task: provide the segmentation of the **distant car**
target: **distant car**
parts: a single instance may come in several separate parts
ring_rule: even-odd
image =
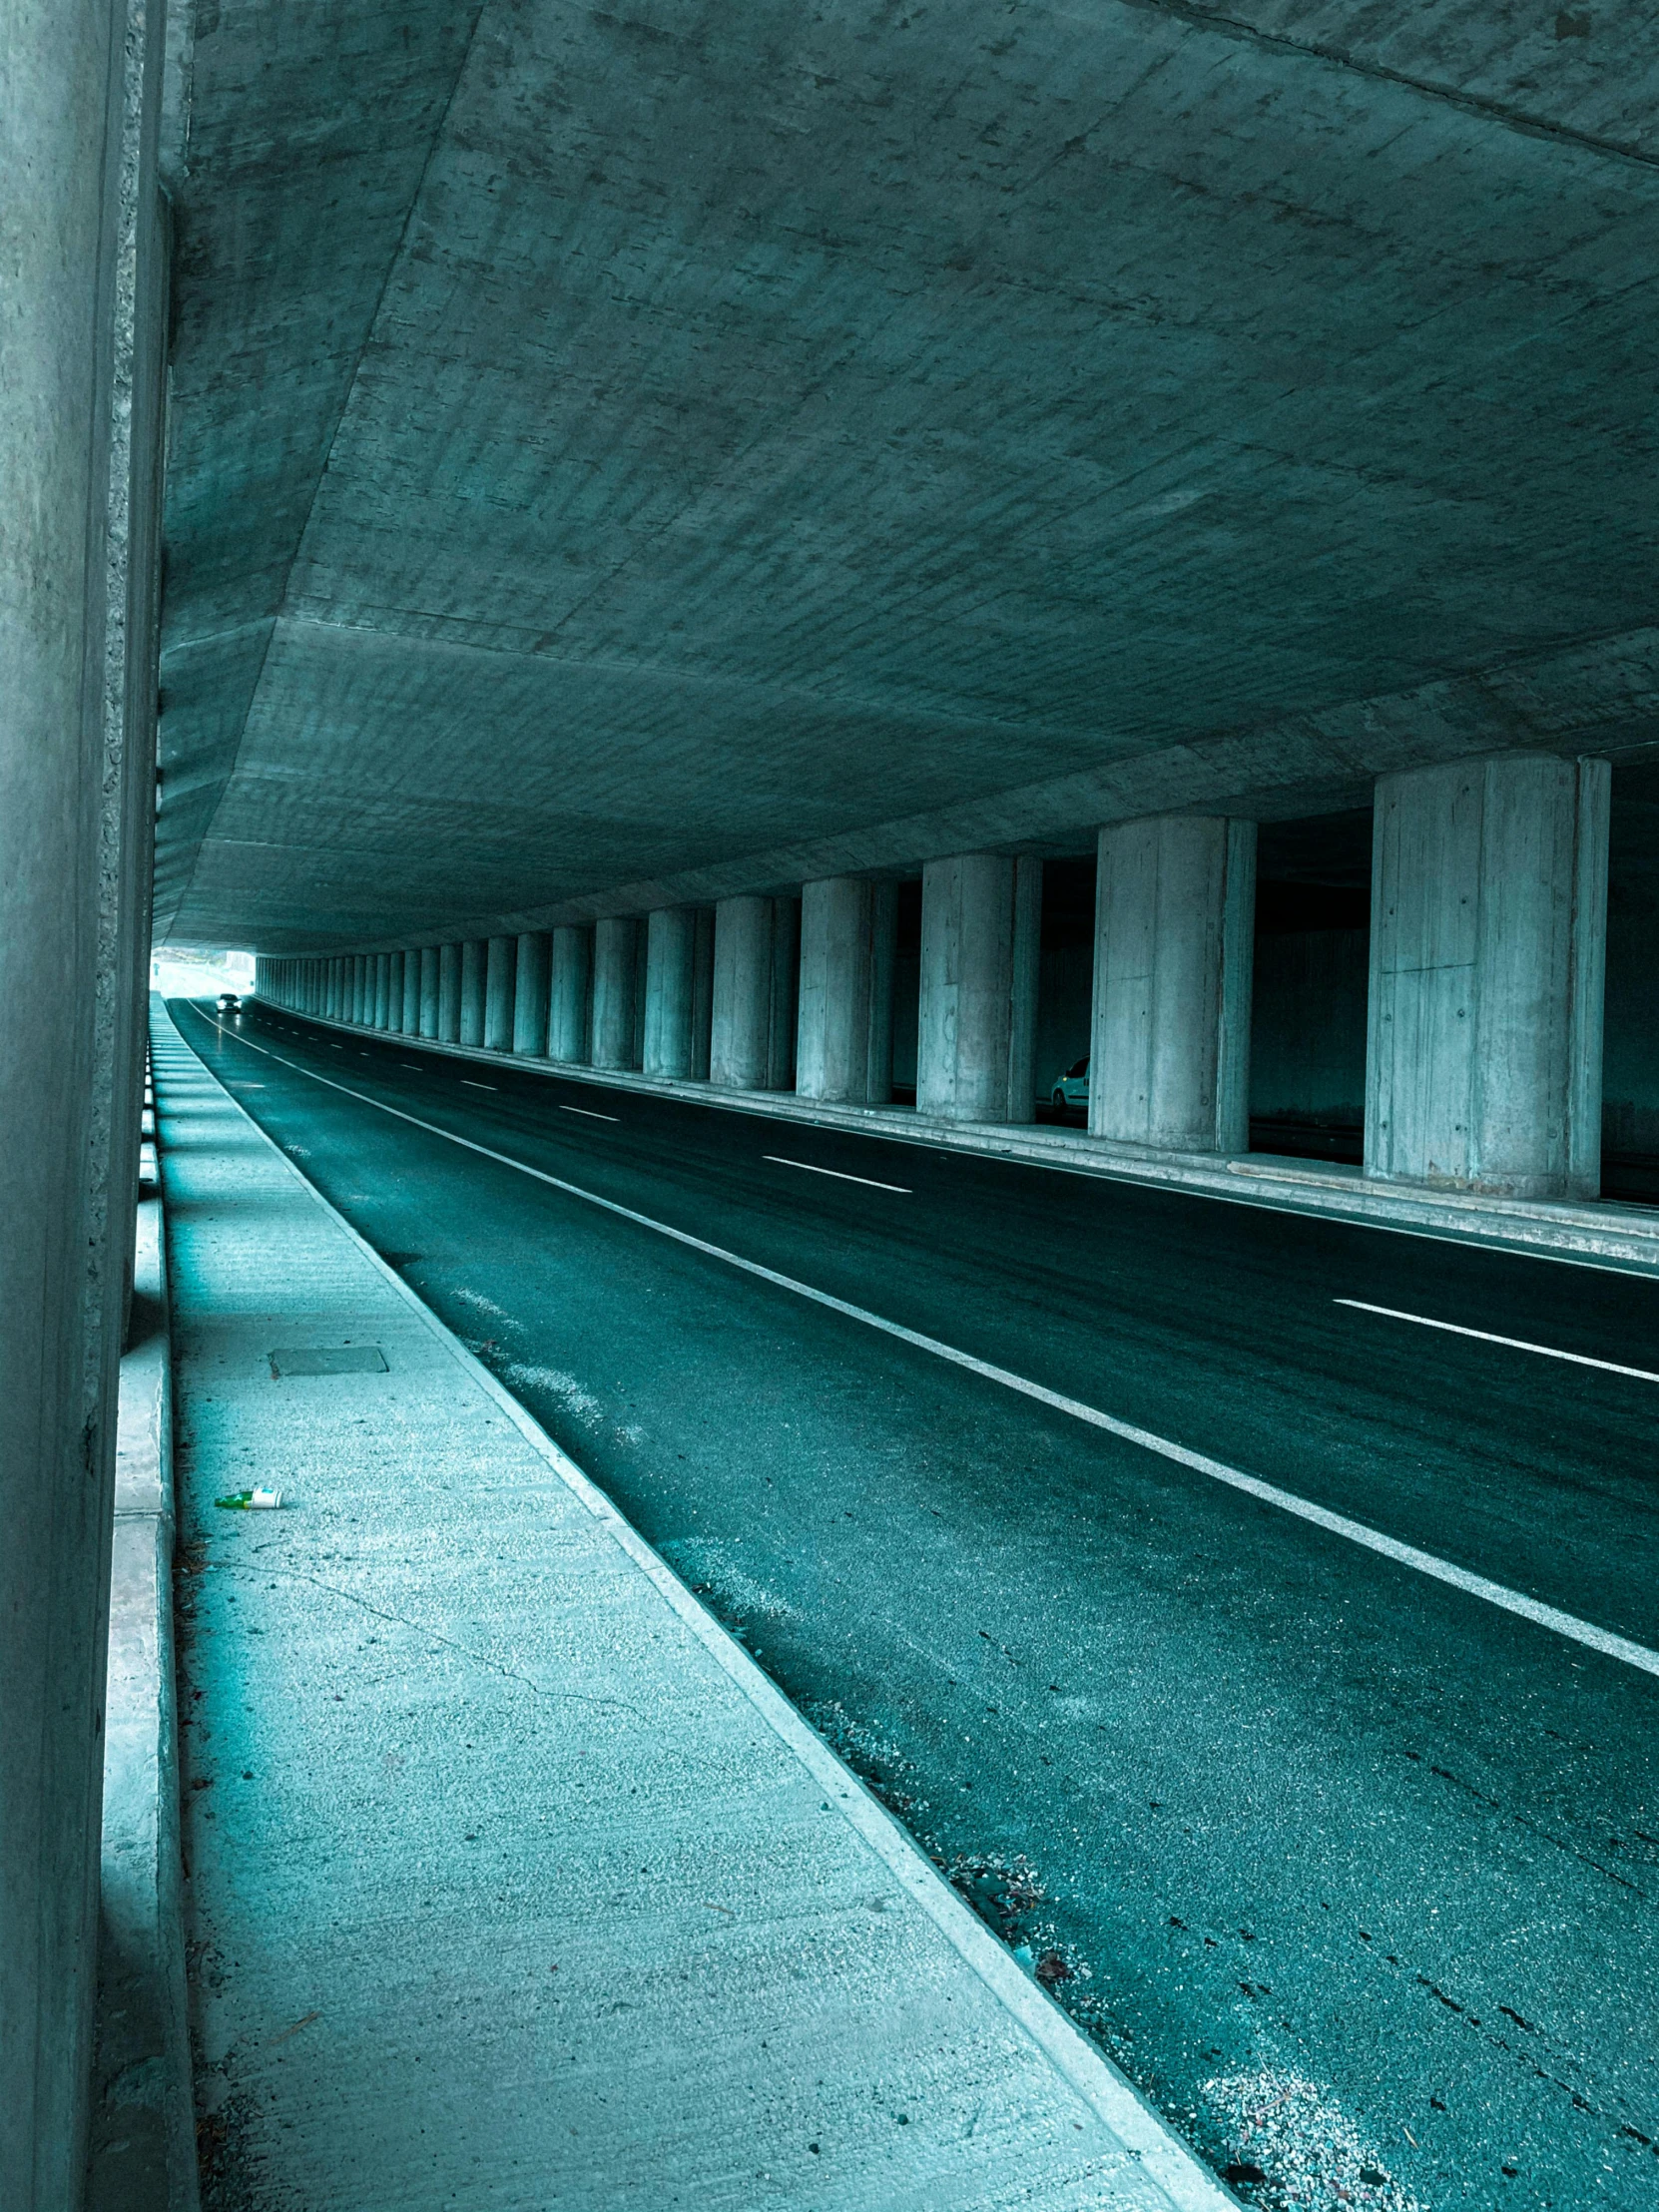
[[[220,1013],[240,1013],[241,1002],[238,993],[226,991],[219,994],[218,1005]]]
[[[1052,1105],[1059,1112],[1076,1109],[1087,1110],[1089,1096],[1089,1057],[1085,1056],[1077,1061],[1055,1080],[1051,1096]]]

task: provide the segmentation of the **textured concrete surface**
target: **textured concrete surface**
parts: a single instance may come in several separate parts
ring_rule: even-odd
[[[160,1199],[153,1194],[139,1205],[132,1322],[121,1377],[105,1725],[99,1988],[87,2212],[195,2212],[198,2196],[195,2112],[188,2030],[180,1839],[180,1792],[173,1625],[175,1528],[170,1355]]]
[[[209,2207],[395,2212],[416,2207],[776,2206],[1221,2208],[1225,2199],[743,1654],[507,1396],[311,1192],[160,1018],[156,1056],[176,1333],[180,1503],[187,1569],[181,1626],[195,2012]],[[380,1356],[373,1372],[274,1376],[272,1351],[322,1346]],[[256,1479],[280,1481],[279,1513],[224,1512],[213,1500]]]
[[[1349,1298],[1654,1372],[1659,1283],[866,1137],[500,1067],[483,1093],[465,1062],[404,1069],[397,1049],[260,1015],[223,1040],[189,1012],[180,1018],[251,1110],[623,1506],[957,1876],[989,1922],[1052,1960],[1058,1994],[1206,2156],[1262,2169],[1239,2193],[1262,2212],[1650,2212],[1659,2165],[1654,2027],[1655,1678],[1063,1411],[1075,1399],[1619,1633],[1659,1646],[1659,1505],[1651,1454],[1656,1382],[1338,1305]],[[1038,1400],[926,1349],[926,1339],[1025,1378],[1060,1400]],[[848,1306],[918,1334],[903,1340],[854,1319]]]
[[[1075,852],[1100,822],[1178,808],[1288,816],[1361,803],[1376,772],[1515,744],[1595,752],[1655,741],[1656,653],[1648,272],[1659,249],[1658,32],[1640,9],[1500,9],[1472,0],[1404,13],[1316,2],[921,8],[511,0],[293,9],[264,0],[182,0],[180,201],[159,913],[180,939],[291,948],[545,927],[573,913],[759,891],[1024,839]]]

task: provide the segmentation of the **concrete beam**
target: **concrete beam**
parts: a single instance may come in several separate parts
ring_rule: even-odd
[[[1210,817],[1163,816],[1101,830],[1098,847],[1096,946],[1090,1077],[1089,1129],[1111,1140],[1182,1152],[1243,1152],[1248,1146],[1249,1056],[1255,905],[1256,825]]]
[[[1374,1177],[1518,1197],[1594,1197],[1599,1193],[1603,994],[1610,774],[1606,761],[1510,756],[1386,777],[1377,787],[1365,1163]]]
[[[545,932],[522,933],[517,941],[513,1000],[512,1049],[515,1054],[542,1056],[547,1052],[550,982],[550,937]]]
[[[155,782],[155,608],[160,405],[167,275],[154,175],[161,42],[112,0],[0,1],[6,152],[0,446],[8,458],[0,564],[0,995],[6,1014],[0,1109],[12,1138],[0,1259],[0,2191],[9,2212],[75,2212],[85,2181],[92,2004],[96,1971],[102,1746],[118,1364],[127,1306],[142,1090],[141,1012]]]
[[[592,1062],[597,1068],[626,1069],[635,1067],[636,1008],[640,926],[635,916],[602,916],[594,926],[593,961]]]
[[[793,1081],[800,973],[800,905],[791,897],[741,897],[721,902],[715,909],[715,925],[710,1080],[723,1087],[739,1089],[788,1089]]]
[[[512,1051],[516,996],[516,969],[517,936],[493,936],[487,941],[486,958],[484,1028],[482,1041],[488,1049],[504,1052]]]
[[[561,926],[552,932],[548,1048],[551,1058],[578,1065],[589,1059],[594,935],[591,925],[575,924]]]
[[[1034,1119],[1034,1052],[1041,913],[1041,860],[978,853],[929,862],[923,872],[920,992],[917,1063],[917,1110],[938,1118],[1014,1123]]]
[[[806,883],[803,891],[796,1087],[802,1096],[835,1102],[880,1104],[890,1100],[892,1079],[892,991],[897,901],[896,886],[848,876]]]

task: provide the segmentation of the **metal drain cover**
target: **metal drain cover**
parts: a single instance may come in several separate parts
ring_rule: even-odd
[[[341,1345],[274,1349],[268,1354],[273,1378],[387,1372],[387,1365],[377,1345]]]

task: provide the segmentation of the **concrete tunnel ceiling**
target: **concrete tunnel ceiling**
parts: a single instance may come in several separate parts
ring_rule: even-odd
[[[1172,807],[1226,807],[1272,819],[1357,806],[1378,770],[1507,744],[1618,752],[1659,741],[1652,276],[1659,250],[1659,20],[1639,10],[1464,0],[1412,11],[1318,0],[1068,5],[565,4],[565,0],[195,0],[173,26],[175,276],[157,932],[175,943],[253,943],[272,953],[404,942],[757,888],[983,844],[1080,851],[1095,822]]]

